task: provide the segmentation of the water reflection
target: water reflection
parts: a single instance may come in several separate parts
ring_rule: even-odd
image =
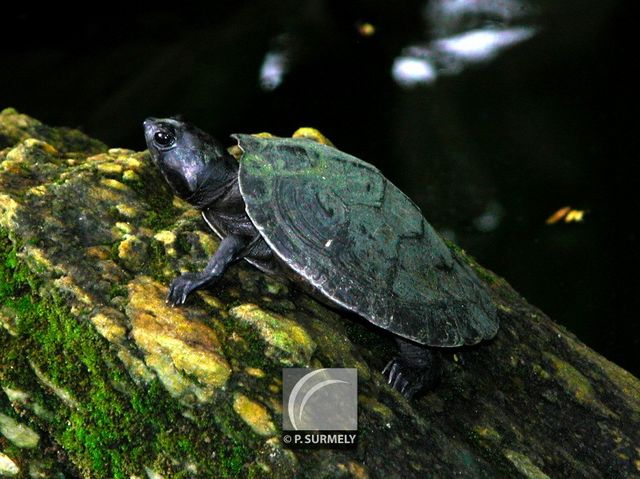
[[[420,84],[429,84],[434,82],[438,75],[431,52],[427,49],[416,47],[412,47],[394,61],[392,68],[392,75],[396,82],[405,87],[411,87]]]
[[[475,30],[440,40],[434,42],[435,50],[441,55],[449,55],[461,64],[467,63],[488,61],[492,59],[502,50],[528,39],[532,37],[535,29],[526,27],[495,30],[493,29]]]
[[[490,201],[483,212],[472,221],[476,229],[484,233],[492,232],[498,228],[504,216],[504,208],[498,201]]]
[[[525,22],[537,11],[532,5],[522,0],[436,0],[428,2],[424,12],[424,17],[428,24],[430,32],[437,38],[488,25],[510,25],[516,22]]]
[[[504,50],[531,38],[536,32],[535,27],[523,25],[511,25],[515,22],[523,22],[528,20],[534,11],[529,5],[519,1],[501,0],[440,0],[431,2],[425,10],[425,21],[428,33],[433,37],[431,41],[406,47],[394,61],[391,71],[394,80],[403,87],[411,87],[422,84],[427,85],[434,83],[439,76],[454,75],[464,70],[467,66],[491,61]]]
[[[288,33],[281,33],[271,39],[271,46],[265,55],[261,64],[259,74],[259,84],[261,89],[267,91],[272,91],[278,88],[282,83],[286,74],[289,70],[290,64],[290,39]]]
[[[284,52],[276,51],[267,52],[261,66],[259,76],[261,89],[269,91],[274,90],[282,83],[287,67],[287,57]]]

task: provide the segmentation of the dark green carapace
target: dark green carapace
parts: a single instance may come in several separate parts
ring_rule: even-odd
[[[458,260],[424,218],[416,205],[373,166],[334,148],[307,139],[261,138],[248,135],[235,135],[244,154],[240,162],[239,180],[248,215],[262,236],[276,254],[330,300],[364,317],[376,325],[405,338],[430,346],[458,346],[475,343],[495,336],[498,327],[495,308],[476,276],[467,265]]]
[[[389,362],[384,371],[393,387],[409,397],[433,384],[436,377],[438,357],[431,348],[470,345],[493,337],[498,329],[497,312],[486,290],[469,266],[450,249],[427,222],[416,205],[373,166],[325,144],[306,138],[282,138],[234,134],[242,153],[237,162],[218,142],[197,128],[175,119],[158,120],[148,119],[145,123],[145,134],[152,157],[175,192],[200,209],[206,222],[222,240],[218,250],[203,272],[185,274],[175,279],[170,286],[168,301],[175,305],[183,304],[192,291],[212,285],[233,261],[243,258],[266,272],[286,276],[326,303],[354,312],[397,337],[401,353]]]

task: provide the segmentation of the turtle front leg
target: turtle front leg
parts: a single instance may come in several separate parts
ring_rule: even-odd
[[[166,302],[174,306],[184,304],[189,294],[201,288],[213,285],[216,281],[220,279],[229,265],[239,257],[239,253],[248,245],[251,240],[249,237],[236,235],[228,235],[222,240],[216,253],[212,256],[204,270],[198,273],[186,273],[176,278],[171,282]]]
[[[389,361],[382,373],[387,379],[389,384],[408,399],[410,399],[420,392],[432,388],[436,383],[440,375],[440,360],[439,353],[428,347],[400,338],[395,338],[399,348],[399,354]]]

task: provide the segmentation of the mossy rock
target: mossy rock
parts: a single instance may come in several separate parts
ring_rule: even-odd
[[[234,265],[214,289],[196,294],[184,308],[168,308],[163,301],[168,283],[178,273],[202,268],[218,244],[193,209],[173,196],[145,153],[109,148],[77,131],[50,127],[8,108],[0,114],[0,423],[0,475],[19,477],[129,478],[134,477],[385,477],[632,477],[640,475],[640,383],[632,375],[599,356],[518,296],[507,283],[467,258],[486,283],[501,311],[502,328],[494,341],[467,350],[445,353],[444,380],[435,390],[410,403],[386,385],[379,372],[392,353],[391,341],[357,320],[328,309],[284,283],[242,264]],[[280,443],[282,366],[357,367],[359,374],[359,443],[356,450],[288,450]]]

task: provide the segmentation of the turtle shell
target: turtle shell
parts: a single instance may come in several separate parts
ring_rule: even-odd
[[[243,152],[240,162],[239,183],[248,215],[264,239],[278,257],[330,301],[362,316],[377,326],[403,337],[425,345],[450,347],[476,343],[496,335],[498,323],[495,307],[477,276],[444,242],[423,217],[419,208],[372,165],[331,147],[303,138],[264,138],[239,134],[234,136]]]

